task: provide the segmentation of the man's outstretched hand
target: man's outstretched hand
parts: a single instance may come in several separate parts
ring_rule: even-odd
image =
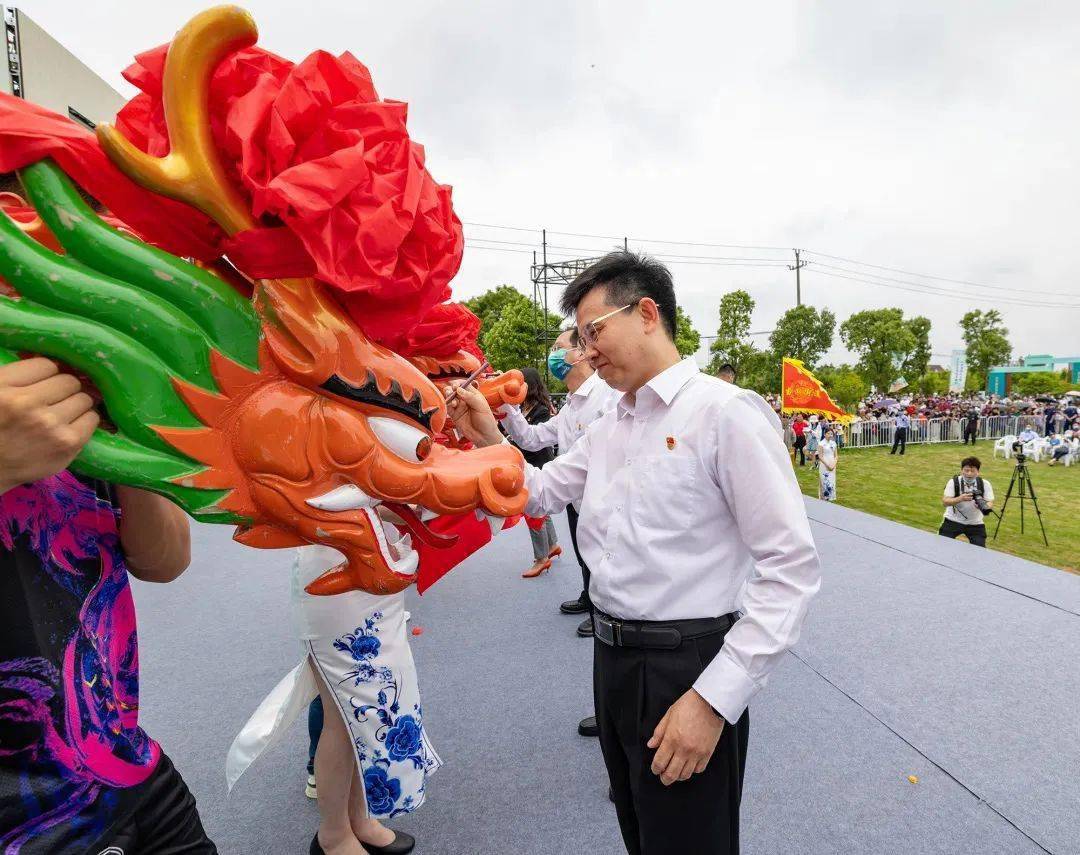
[[[473,386],[464,386],[462,381],[454,381],[452,385],[458,392],[449,400],[450,391],[447,387],[447,410],[457,429],[476,446],[481,447],[498,444],[504,441],[493,414],[484,396]]]
[[[82,391],[80,381],[71,375],[61,373],[55,363],[45,358],[36,357],[0,366],[0,494],[20,484],[32,482],[58,473],[66,468],[90,439],[99,422],[91,397]]]

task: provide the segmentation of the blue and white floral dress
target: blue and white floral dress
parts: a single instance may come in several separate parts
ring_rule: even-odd
[[[425,734],[416,672],[406,634],[404,592],[384,597],[358,591],[330,596],[312,596],[303,589],[311,581],[343,560],[339,552],[320,545],[298,548],[292,579],[293,616],[304,654],[299,665],[274,688],[235,739],[227,757],[226,772],[229,789],[258,755],[278,741],[319,692],[307,660],[310,655],[334,697],[353,742],[355,757],[364,786],[368,816],[390,818],[416,809],[424,802],[427,777],[442,764]]]
[[[822,440],[818,448],[819,472],[819,498],[828,501],[836,501],[836,467],[838,454],[836,440]]]

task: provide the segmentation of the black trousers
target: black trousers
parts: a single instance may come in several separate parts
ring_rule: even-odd
[[[972,545],[985,548],[987,537],[986,524],[970,525],[960,524],[950,519],[943,519],[938,534],[954,539],[964,534]]]
[[[970,437],[971,445],[975,445],[978,431],[977,426],[972,429],[965,430],[963,440],[963,444],[967,445]]]
[[[589,592],[591,573],[578,548],[577,533],[579,514],[572,505],[568,505],[566,510],[573,548],[582,573],[583,587],[579,600],[591,609],[591,601]]]
[[[713,756],[702,773],[666,788],[650,768],[655,751],[645,746],[663,715],[691,686],[722,646],[724,633],[684,641],[676,650],[650,650],[611,647],[594,640],[594,691],[600,743],[614,795],[619,825],[629,855],[736,855],[739,845],[739,814],[749,730],[748,711],[734,725],[726,724]]]
[[[895,454],[899,445],[900,454],[903,455],[906,448],[906,442],[908,429],[903,427],[899,427],[895,429],[893,446],[890,453]]]
[[[90,855],[114,851],[128,855],[217,855],[218,850],[203,829],[194,797],[167,755],[162,755],[152,776],[140,786],[147,789],[137,809],[125,820],[118,824],[94,846]]]
[[[795,438],[793,447],[794,451],[798,453],[800,460],[800,464],[798,465],[805,466],[806,461],[805,454],[806,440],[805,436],[796,436]]]

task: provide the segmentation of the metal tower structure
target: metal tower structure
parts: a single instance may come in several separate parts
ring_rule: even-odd
[[[536,342],[551,343],[558,337],[560,329],[548,327],[549,301],[549,289],[556,287],[563,288],[572,282],[574,278],[598,260],[600,256],[556,261],[548,258],[548,246],[545,228],[542,232],[542,246],[539,254],[534,251],[530,274],[533,287],[534,333]],[[545,361],[542,369],[546,381],[551,378]],[[624,237],[624,248],[628,245]]]

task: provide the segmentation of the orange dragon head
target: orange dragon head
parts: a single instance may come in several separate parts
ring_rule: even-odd
[[[116,433],[99,431],[73,466],[83,472],[155,490],[171,498],[200,520],[238,523],[237,541],[263,548],[319,543],[338,549],[347,561],[310,583],[310,593],[333,594],[358,589],[380,594],[396,593],[414,582],[426,553],[455,547],[452,520],[467,515],[490,521],[492,533],[523,510],[526,498],[522,458],[510,445],[466,451],[434,442],[448,427],[443,395],[434,381],[465,374],[480,364],[470,353],[447,358],[403,357],[373,340],[320,277],[254,278],[251,301],[210,271],[115,231],[93,213],[58,166],[44,159],[19,171],[27,196],[47,228],[34,235],[50,245],[30,241],[28,224],[0,216],[0,273],[16,293],[0,294],[0,361],[24,350],[55,356],[88,374],[100,390]],[[233,237],[261,226],[214,145],[208,113],[211,76],[225,57],[254,43],[257,31],[249,15],[234,7],[220,7],[198,15],[178,33],[167,51],[161,95],[171,148],[165,157],[152,157],[111,126],[98,127],[97,140],[111,162],[143,189],[197,207]],[[513,373],[492,379],[483,388],[491,403],[522,399],[525,385]]]

